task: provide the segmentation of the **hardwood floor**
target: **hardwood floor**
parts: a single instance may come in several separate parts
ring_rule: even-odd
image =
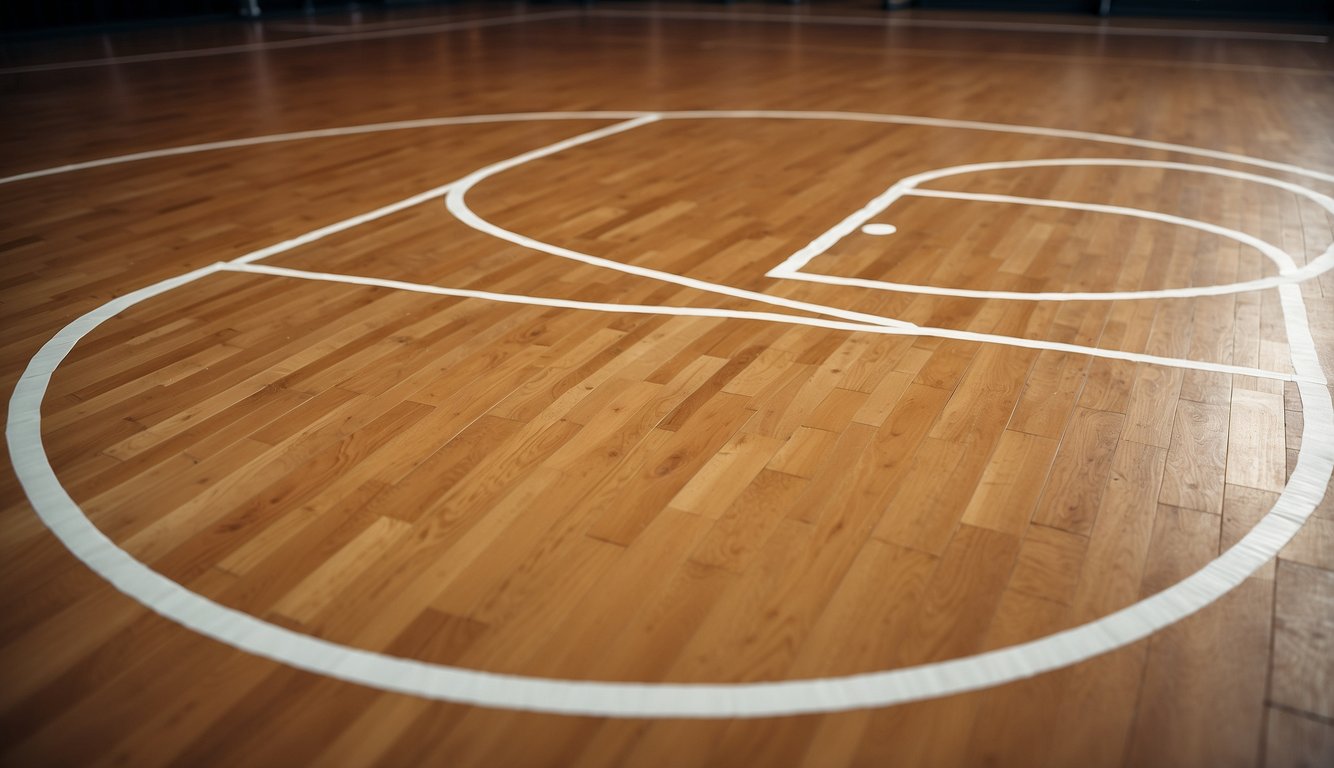
[[[1334,273],[1320,271],[1334,236],[1334,58],[1324,30],[1114,19],[1111,32],[1077,17],[881,14],[866,6],[626,5],[464,5],[189,25],[5,42],[0,177],[146,152],[147,156],[1,182],[0,376],[11,400],[0,521],[0,742],[6,764],[645,765],[1320,765],[1334,758],[1334,501],[1330,494]],[[755,688],[621,690],[621,718],[579,703],[595,682],[747,684],[823,679],[819,696]],[[914,183],[880,210],[869,204],[908,176],[973,164],[1002,164]],[[829,232],[858,211],[894,233]],[[907,683],[845,677],[936,664]],[[439,666],[509,675],[437,685]],[[772,272],[815,240],[825,244],[794,274]],[[649,716],[648,702],[671,699],[693,717]],[[523,119],[387,123],[523,111]],[[533,679],[573,681],[541,694],[520,687]],[[347,649],[426,663],[396,668]]]

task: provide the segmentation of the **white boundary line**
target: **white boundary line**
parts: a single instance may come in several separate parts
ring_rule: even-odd
[[[646,684],[540,679],[447,667],[346,647],[294,632],[218,604],[167,579],[123,551],[92,524],[61,485],[43,450],[40,407],[55,369],[81,339],[107,319],[143,301],[224,270],[258,271],[270,269],[240,263],[212,265],[135,291],[87,313],[60,330],[31,360],[11,396],[6,435],[15,471],[37,514],[73,553],[114,586],[169,619],[234,647],[309,671],[397,692],[472,704],[556,713],[622,717],[754,717],[837,711],[905,702],[974,690],[1060,668],[1134,642],[1201,609],[1235,587],[1275,555],[1294,536],[1322,498],[1334,467],[1334,410],[1310,332],[1300,288],[1288,283],[1278,288],[1306,425],[1294,472],[1275,505],[1236,545],[1184,580],[1147,599],[1085,625],[1033,641],[969,657],[893,670],[835,678],[747,684]],[[891,329],[895,332],[916,333],[922,329]]]
[[[1334,199],[1310,189],[1271,178],[1217,167],[1173,162],[1100,158],[1071,158],[969,164],[925,172],[901,180],[769,271],[767,276],[834,285],[853,286],[912,293],[975,298],[1074,301],[1157,299],[1223,295],[1270,288],[1311,279],[1334,267],[1334,244],[1301,268],[1280,247],[1243,232],[1213,224],[1154,211],[1118,206],[1059,200],[917,188],[922,183],[969,173],[1041,167],[1141,167],[1211,174],[1272,186],[1312,200],[1334,217]],[[1225,237],[1262,252],[1279,270],[1278,276],[1228,284],[1131,291],[1075,292],[1037,292],[995,291],[912,284],[803,272],[804,267],[906,195],[956,200],[1019,204],[1122,215],[1179,225]]]

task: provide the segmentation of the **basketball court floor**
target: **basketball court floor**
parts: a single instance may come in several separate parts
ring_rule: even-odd
[[[5,765],[658,766],[1285,766],[1334,764],[1334,413],[1334,56],[1325,30],[1197,21],[878,12],[870,5],[463,4],[159,26],[6,42],[1,68],[0,374],[8,403],[0,537],[0,747]]]

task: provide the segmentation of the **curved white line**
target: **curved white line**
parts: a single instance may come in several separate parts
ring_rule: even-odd
[[[161,576],[116,546],[89,521],[60,484],[43,449],[40,406],[53,372],[79,340],[107,319],[136,304],[227,268],[261,269],[255,266],[218,264],[151,285],[103,305],[65,326],[33,357],[13,391],[5,434],[17,477],[38,515],[73,553],[114,586],[164,616],[209,637],[298,668],[388,690],[464,703],[557,713],[623,717],[749,717],[826,712],[885,705],[973,690],[1059,668],[1131,643],[1204,607],[1237,585],[1274,556],[1290,540],[1323,497],[1334,465],[1334,410],[1309,329],[1300,289],[1291,284],[1278,287],[1306,422],[1296,466],[1274,508],[1234,546],[1192,576],[1154,596],[1091,623],[1038,640],[966,658],[894,670],[836,678],[732,685],[618,683],[537,679],[445,667],[341,646],[287,630],[213,602]]]
[[[659,115],[651,114],[558,142],[485,167],[450,185],[445,196],[446,206],[453,215],[468,226],[495,237],[524,247],[579,262],[721,295],[798,310],[824,314],[861,323],[894,327],[915,327],[909,323],[869,314],[801,301],[709,282],[676,274],[599,257],[546,243],[502,228],[483,219],[468,207],[465,196],[477,183],[517,166],[659,120]]]
[[[1309,188],[1283,180],[1232,169],[1172,161],[1108,158],[1046,158],[1030,160],[972,163],[946,168],[936,169],[907,177],[901,182],[912,189],[924,183],[950,177],[988,171],[1041,167],[1130,167],[1175,170],[1214,175],[1275,187],[1311,200],[1329,212],[1334,213],[1334,198]],[[1253,247],[1269,246],[1271,254],[1280,262],[1283,269],[1295,269],[1295,263],[1287,253],[1256,238]],[[1327,175],[1325,180],[1334,182],[1334,176]]]
[[[901,115],[884,115],[872,113],[833,111],[735,110],[723,111],[701,110],[661,112],[663,119],[721,119],[754,118],[819,120],[833,120],[962,129],[1070,139],[1113,144],[1192,155],[1270,169],[1330,182],[1334,182],[1334,174],[1304,168],[1290,164],[1249,157],[1244,155],[1165,142],[1146,140],[1129,137],[1076,130],[976,121]]]
[[[652,113],[633,111],[582,111],[578,112],[530,112],[429,118],[292,132],[202,143],[133,153],[80,162],[22,173],[0,178],[0,184],[4,184],[113,165],[211,151],[321,138],[330,138],[363,134],[461,125],[518,122],[577,120],[622,120],[645,116]]]
[[[886,705],[978,689],[1056,669],[1136,641],[1195,612],[1230,590],[1274,556],[1296,533],[1319,502],[1334,465],[1334,442],[1315,438],[1334,433],[1334,411],[1323,383],[1299,382],[1308,427],[1292,477],[1275,506],[1239,543],[1189,578],[1148,599],[1086,625],[1023,644],[970,657],[902,669],[836,678],[732,685],[618,683],[539,679],[445,667],[342,646],[282,628],[209,600],[160,575],[119,548],[89,521],[58,481],[44,451],[39,408],[53,372],[78,340],[109,318],[138,303],[223,269],[215,265],[135,291],[83,316],[62,329],[33,358],[11,396],[6,436],[17,476],[39,517],[73,553],[119,590],[166,617],[204,635],[258,655],[305,670],[390,691],[471,704],[555,713],[623,717],[750,717],[827,712]]]
[[[890,319],[813,303],[791,300],[610,260],[540,241],[501,227],[480,217],[468,206],[464,195],[477,183],[531,161],[652,122],[655,116],[647,116],[581,135],[487,166],[447,186],[446,201],[449,211],[467,225],[508,242],[567,259],[720,294],[841,318],[855,323],[911,328],[917,335],[1068,352],[1224,373],[1243,373],[1238,367],[1201,361],[1192,361],[1065,343],[937,327],[917,326]],[[1008,165],[1000,162],[938,169],[909,177],[895,185],[769,272],[766,276],[845,284],[858,279],[806,274],[792,270],[790,264],[809,260],[842,237],[855,230],[899,196],[912,192],[916,183],[979,170],[995,170]],[[1254,243],[1285,272],[1295,267],[1292,258],[1278,248],[1249,235],[1196,221],[1189,226],[1207,231],[1230,233],[1243,243]],[[1296,185],[1273,182],[1307,196],[1334,212],[1334,200]],[[1046,161],[1018,161],[1021,168],[1023,163],[1100,165],[1110,162],[1099,159],[1056,160]],[[1135,209],[1123,209],[1178,224],[1190,221],[1173,216]],[[918,292],[963,295],[963,290],[921,285]],[[1179,289],[1181,296],[1207,295],[1207,289]],[[1334,257],[1313,261],[1322,271],[1334,265]],[[1162,166],[1197,169],[1203,167],[1164,162]],[[1230,171],[1225,174],[1254,179],[1266,178]],[[1287,375],[1268,371],[1263,374],[1275,379]],[[1154,167],[1160,167],[1159,161],[1146,161]],[[988,298],[1005,298],[987,293]],[[1050,294],[1062,297],[1070,294]]]
[[[1026,348],[1047,349],[1175,367],[1294,381],[1293,375],[1262,369],[1166,357],[1079,345],[925,326],[918,335],[1009,345]],[[231,265],[250,264],[442,196],[457,182],[451,182],[379,208],[255,251],[231,261]],[[363,284],[447,295],[465,295],[499,301],[508,300],[504,295],[436,288],[399,281],[387,281],[322,273],[326,279],[339,281],[364,280]],[[538,151],[548,154],[573,146],[573,142],[583,143],[629,127],[612,126],[550,146]],[[870,330],[872,323],[803,320],[780,321],[845,330]],[[790,316],[713,309],[697,312],[702,316],[778,319]],[[695,280],[693,286],[725,295],[737,296],[736,288]],[[637,269],[581,253],[583,260],[625,271]],[[804,302],[801,308],[822,314],[837,316],[843,310]],[[259,271],[290,276],[309,275],[313,273],[269,267]],[[814,282],[845,279],[799,273],[794,277]],[[906,327],[904,323],[868,316],[878,319],[883,327]],[[646,269],[646,276],[656,279],[669,274]],[[633,305],[615,304],[622,312],[638,311]],[[781,265],[769,274],[781,277],[792,277],[787,274],[775,274]],[[774,303],[771,297],[758,300]]]
[[[607,119],[629,119],[656,114],[662,120],[691,119],[780,119],[848,121],[985,131],[1082,140],[1192,155],[1270,169],[1334,183],[1334,174],[1302,168],[1295,165],[1184,145],[1115,135],[1073,130],[943,118],[857,112],[796,110],[711,110],[650,112],[633,111],[533,112],[432,118],[295,132],[204,143],[135,153],[87,161],[0,178],[1,184],[108,165],[211,150],[297,140],[450,125],[534,120]]]

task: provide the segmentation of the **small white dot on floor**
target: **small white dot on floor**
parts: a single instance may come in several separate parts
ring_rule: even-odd
[[[868,235],[881,236],[893,234],[897,231],[897,227],[891,224],[875,223],[870,223],[862,227],[861,231]]]

